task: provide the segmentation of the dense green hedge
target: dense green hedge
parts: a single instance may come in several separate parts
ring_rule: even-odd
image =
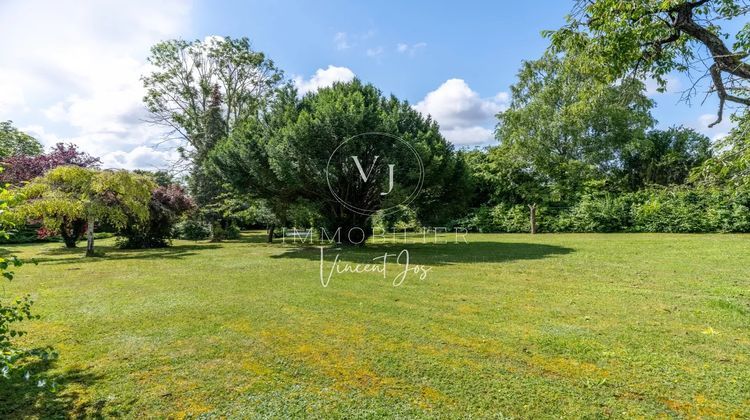
[[[665,232],[685,233],[694,232],[750,232],[750,192],[740,193],[704,188],[671,187],[667,188],[654,188],[619,195],[597,194],[586,195],[573,207],[540,207],[537,212],[538,229],[543,232]],[[526,206],[501,204],[493,207],[481,207],[457,223],[477,231],[488,232],[529,232],[529,210]]]

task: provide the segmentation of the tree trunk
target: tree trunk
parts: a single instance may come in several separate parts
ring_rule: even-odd
[[[537,234],[536,215],[537,204],[535,203],[533,204],[528,206],[530,210],[530,233],[533,234]]]
[[[87,223],[87,240],[86,257],[94,257],[94,222],[93,218],[90,218]]]
[[[61,225],[60,232],[61,236],[65,244],[66,248],[76,248],[77,236],[77,232],[73,232],[71,235],[68,231],[68,227],[64,223]]]
[[[275,224],[272,224],[268,226],[267,231],[267,241],[268,243],[272,243],[273,241],[275,226]]]
[[[79,219],[75,219],[71,221],[64,217],[59,230],[62,238],[67,248],[76,248],[77,241],[80,239],[81,232],[83,229],[85,224],[85,220]]]

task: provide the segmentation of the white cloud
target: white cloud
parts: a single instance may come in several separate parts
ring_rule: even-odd
[[[464,145],[486,143],[493,140],[493,128],[495,124],[495,114],[507,108],[508,93],[501,92],[491,98],[484,99],[476,92],[472,90],[463,79],[449,79],[434,91],[428,93],[423,100],[413,107],[421,113],[430,115],[441,125],[441,132],[447,139],[455,144]]]
[[[120,151],[110,152],[102,157],[103,166],[113,168],[141,169],[150,170],[165,169],[165,162],[174,162],[179,158],[178,153],[174,151],[159,150],[146,146],[139,146],[128,152]]]
[[[339,32],[334,35],[334,43],[336,47],[336,49],[341,50],[349,49],[352,45],[349,42],[347,33],[343,32]]]
[[[410,45],[406,43],[398,43],[396,46],[396,52],[403,54],[407,54],[411,56],[414,56],[418,50],[426,47],[428,45],[424,42],[420,42]]]
[[[721,123],[713,127],[707,127],[717,120],[717,114],[703,114],[698,117],[698,121],[687,125],[689,126],[697,131],[702,133],[715,142],[727,136],[730,131],[736,124],[733,123],[728,115],[725,115]]]
[[[366,50],[366,55],[370,57],[377,57],[383,54],[384,50],[382,46],[379,46],[374,48],[370,48]]]
[[[339,67],[330,65],[325,69],[318,69],[313,76],[306,80],[301,76],[294,76],[293,81],[301,96],[309,92],[314,92],[321,88],[329,86],[338,81],[345,82],[351,81],[356,76],[348,67]]]
[[[144,123],[145,111],[142,102],[144,92],[139,77],[149,70],[145,60],[151,46],[159,41],[179,36],[189,20],[190,3],[178,0],[159,2],[137,0],[128,2],[106,1],[76,6],[63,2],[35,0],[26,1],[12,0],[0,3],[0,39],[13,39],[4,48],[0,60],[0,112],[22,125],[30,126],[32,132],[48,145],[59,139],[77,144],[86,152],[103,157],[111,153],[128,154],[139,148],[140,156],[161,139],[161,131]],[[141,162],[142,158],[127,161],[134,163]],[[30,31],[29,22],[34,22],[34,29]],[[165,157],[160,151],[153,156]]]

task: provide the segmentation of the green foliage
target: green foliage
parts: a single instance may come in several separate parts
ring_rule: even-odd
[[[696,168],[692,174],[692,180],[700,184],[714,186],[728,189],[732,191],[745,191],[750,190],[750,111],[745,111],[742,115],[736,118],[737,126],[731,130],[729,134],[714,145],[714,156],[706,161],[700,168]]]
[[[95,222],[106,222],[117,228],[124,228],[129,219],[148,220],[149,212],[148,205],[154,185],[148,178],[125,171],[117,171],[109,170],[103,171],[75,166],[61,166],[51,170],[41,177],[35,179],[20,190],[27,200],[16,208],[16,212],[21,218],[42,219],[45,226],[51,229],[58,229],[70,220],[85,220],[88,226],[89,242],[87,253],[93,252],[94,226]]]
[[[625,195],[621,196],[615,196],[608,194],[590,194],[583,197],[570,211],[561,213],[551,225],[551,230],[562,232],[613,232],[625,230],[631,226],[629,197]]]
[[[165,187],[178,184],[177,180],[175,179],[174,175],[167,171],[161,170],[151,171],[147,170],[135,169],[133,173],[144,176],[152,180],[156,185],[161,187]]]
[[[210,238],[213,241],[230,240],[235,239],[239,239],[241,235],[241,230],[235,225],[231,225],[224,227],[217,223],[218,224],[211,225]]]
[[[749,106],[750,65],[747,61],[747,53],[750,49],[750,24],[739,25],[750,10],[745,0],[637,0],[631,1],[609,0],[577,0],[566,26],[557,31],[545,33],[552,39],[552,51],[561,52],[579,57],[576,63],[578,67],[598,76],[596,82],[581,89],[595,90],[625,78],[643,79],[649,77],[656,78],[662,91],[666,88],[666,76],[673,71],[690,74],[692,80],[708,79],[713,83],[705,86],[707,94],[715,93],[719,99],[717,124],[721,120],[725,100]],[[699,85],[687,91],[686,100],[698,93]],[[734,27],[739,28],[732,33],[723,28]],[[734,40],[734,45],[728,45],[729,40]]]
[[[182,239],[195,241],[208,239],[211,235],[211,227],[208,223],[194,219],[187,219],[175,225],[175,231],[174,235]]]
[[[19,130],[12,125],[12,121],[0,121],[0,158],[4,158],[12,156],[22,156],[20,155],[31,156],[42,154],[43,149],[40,143],[33,137]]]
[[[652,130],[643,138],[637,137],[625,146],[621,154],[622,164],[622,180],[625,188],[634,191],[649,185],[665,185],[684,184],[693,170],[701,165],[711,157],[710,140],[705,136],[691,129],[682,127],[673,127],[667,130]]]
[[[353,226],[369,227],[370,219],[338,203],[329,191],[328,178],[336,190],[347,192],[344,200],[360,208],[376,208],[399,204],[419,177],[414,157],[401,142],[394,145],[374,140],[343,142],[353,136],[372,132],[385,133],[401,138],[416,150],[424,164],[425,177],[419,200],[413,203],[413,209],[423,223],[450,218],[462,205],[468,173],[448,142],[441,136],[435,123],[423,117],[408,104],[393,97],[386,98],[374,86],[355,81],[348,83],[338,83],[298,99],[294,88],[288,87],[279,91],[262,123],[252,120],[235,130],[212,154],[214,169],[238,190],[266,200],[283,225],[290,220],[290,204],[313,205],[320,216],[324,227],[341,227],[344,231]],[[362,182],[352,173],[345,173],[346,168],[352,169],[354,165],[333,165],[325,172],[332,152],[342,145],[341,156],[376,156],[405,170],[395,179],[394,191],[386,197],[380,194],[382,185]]]
[[[604,178],[617,169],[616,162],[621,150],[634,139],[643,137],[645,132],[654,122],[649,110],[654,103],[643,95],[643,84],[637,81],[626,81],[608,86],[594,93],[581,88],[593,77],[574,65],[575,57],[561,57],[547,53],[540,60],[524,62],[518,76],[519,80],[512,88],[512,99],[510,107],[498,115],[499,121],[496,135],[501,144],[498,151],[489,155],[501,179],[527,178],[508,184],[516,187],[502,194],[518,195],[526,204],[547,202],[574,203],[588,181]]]
[[[118,245],[122,248],[158,248],[168,246],[172,237],[174,226],[183,214],[194,209],[195,205],[192,199],[184,192],[183,188],[177,185],[168,185],[155,188],[152,192],[148,207],[149,215],[147,220],[143,220],[134,215],[130,216],[127,224],[118,231]]]

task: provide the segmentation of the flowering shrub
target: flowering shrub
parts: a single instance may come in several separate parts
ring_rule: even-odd
[[[181,215],[195,207],[193,200],[186,194],[183,188],[177,185],[159,186],[153,190],[149,206],[149,219],[143,223],[134,219],[129,221],[118,233],[122,238],[118,242],[119,246],[125,248],[152,248],[168,246],[174,227]]]

